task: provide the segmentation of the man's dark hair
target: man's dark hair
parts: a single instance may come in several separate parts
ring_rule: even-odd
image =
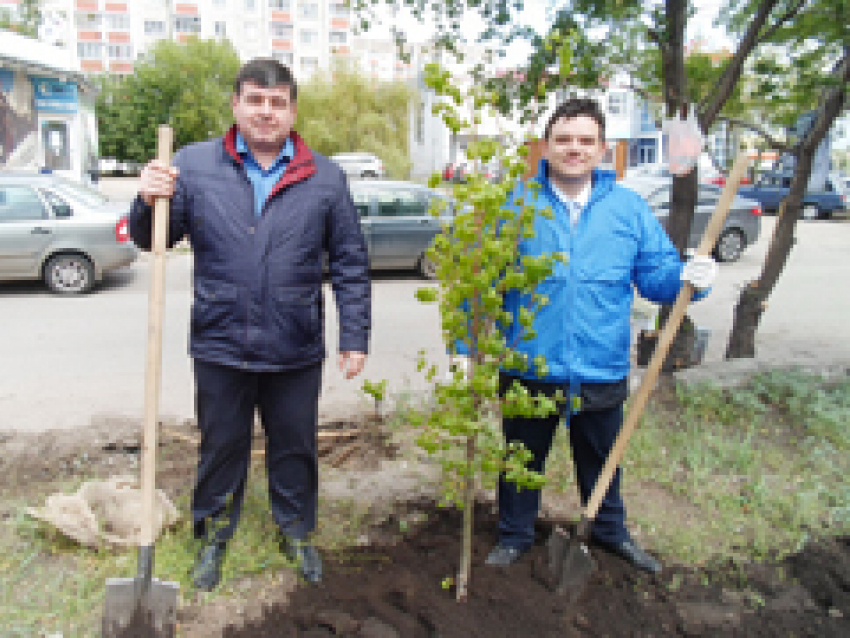
[[[544,139],[549,140],[552,128],[556,121],[562,118],[570,119],[582,115],[590,117],[596,121],[599,129],[600,141],[605,141],[605,117],[603,112],[598,103],[594,99],[580,98],[572,98],[559,105],[551,116],[546,125],[544,135]]]
[[[254,58],[242,66],[236,78],[234,85],[235,95],[240,96],[242,85],[246,82],[252,82],[263,88],[282,86],[289,86],[291,102],[296,102],[297,87],[296,82],[289,68],[276,60],[271,58]]]

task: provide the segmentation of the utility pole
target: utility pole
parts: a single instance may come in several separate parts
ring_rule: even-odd
[[[164,0],[165,5],[166,17],[166,35],[168,40],[173,41],[174,37],[173,33],[174,31],[174,17],[173,13],[172,0]]]

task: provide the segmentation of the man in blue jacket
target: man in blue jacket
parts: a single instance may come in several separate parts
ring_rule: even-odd
[[[193,358],[198,423],[201,434],[200,455],[192,501],[194,535],[203,542],[192,576],[198,589],[211,590],[218,584],[227,543],[232,536],[240,514],[249,463],[255,409],[259,412],[267,440],[266,463],[273,516],[281,532],[283,548],[309,582],[321,580],[322,560],[308,537],[315,526],[318,495],[317,425],[324,343],[323,257],[326,253],[339,319],[339,368],[351,379],[364,367],[369,339],[371,306],[367,250],[344,174],[333,162],[310,150],[293,128],[296,115],[296,83],[289,69],[272,59],[256,59],[244,64],[236,79],[232,103],[235,124],[223,137],[187,146],[176,154],[173,168],[154,160],[142,170],[139,193],[130,211],[131,238],[143,249],[151,249],[152,205],[156,197],[171,197],[168,246],[188,237],[194,253],[194,300],[191,314],[190,353]]]
[[[536,216],[534,237],[521,243],[521,252],[532,255],[562,253],[569,257],[536,290],[549,300],[537,313],[534,324],[537,336],[530,340],[519,339],[520,322],[515,319],[506,338],[532,361],[542,354],[548,369],[543,377],[535,369],[502,371],[500,386],[503,392],[516,380],[531,392],[554,396],[560,389],[565,396],[580,397],[579,409],[567,411],[569,434],[582,504],[587,502],[623,422],[623,403],[627,397],[630,362],[630,317],[634,286],[643,297],[659,303],[673,303],[685,279],[700,289],[708,289],[716,273],[716,263],[709,258],[694,258],[683,266],[677,251],[643,199],[615,182],[615,173],[595,168],[606,152],[604,115],[595,101],[575,98],[559,105],[545,127],[543,156],[536,178],[539,191],[523,187],[511,197],[543,209],[550,207],[554,217]],[[540,506],[540,490],[518,489],[501,476],[498,487],[499,515],[499,542],[486,559],[487,565],[506,566],[516,561],[534,542],[534,522]],[[593,540],[646,572],[658,573],[660,563],[635,543],[625,525],[626,512],[620,493],[619,468],[592,527]],[[507,442],[520,441],[534,455],[530,468],[542,473],[561,414],[542,418],[503,418],[503,430]],[[506,297],[506,309],[516,314],[525,300],[515,293]]]

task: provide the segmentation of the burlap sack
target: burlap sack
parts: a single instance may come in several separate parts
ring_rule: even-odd
[[[121,547],[139,545],[141,526],[141,492],[134,477],[120,476],[104,481],[87,481],[73,494],[54,494],[48,497],[43,508],[28,508],[28,514],[53,526],[67,536],[86,546],[97,548],[107,545]],[[172,526],[180,517],[177,509],[162,490],[156,490],[154,514],[154,538],[158,537],[164,528]]]

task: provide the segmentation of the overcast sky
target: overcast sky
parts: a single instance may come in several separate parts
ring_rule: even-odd
[[[724,46],[731,47],[732,43],[723,29],[713,28],[712,22],[716,16],[720,5],[720,0],[692,0],[697,9],[697,14],[688,22],[686,35],[688,39],[704,37],[713,49],[719,49]],[[377,38],[390,38],[390,25],[396,25],[407,33],[408,41],[421,42],[427,40],[434,32],[433,24],[421,24],[408,12],[401,10],[394,17],[382,7],[380,13],[384,24],[373,25],[365,36]],[[521,14],[521,23],[530,25],[540,33],[545,33],[548,29],[549,20],[552,16],[547,16],[547,7],[550,3],[544,0],[526,0],[524,9]],[[504,66],[513,66],[521,64],[526,60],[530,52],[530,48],[526,42],[517,42],[508,49]],[[465,31],[471,40],[484,29],[484,24],[473,11],[464,18]]]

